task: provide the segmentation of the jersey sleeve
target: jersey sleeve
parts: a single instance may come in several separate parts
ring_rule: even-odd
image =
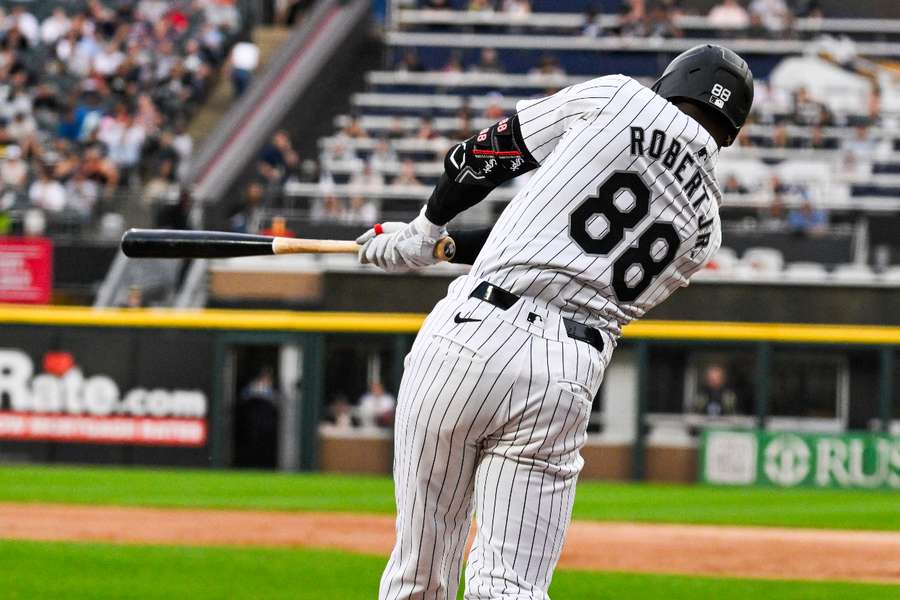
[[[523,139],[528,150],[538,163],[542,163],[552,152],[561,138],[573,123],[584,115],[601,109],[629,79],[620,75],[612,75],[598,78],[565,88],[555,94],[541,98],[524,100],[517,103],[516,107]]]

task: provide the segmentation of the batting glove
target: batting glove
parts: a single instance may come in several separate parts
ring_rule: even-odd
[[[424,207],[419,216],[408,224],[395,222],[384,223],[378,228],[372,228],[355,241],[361,245],[358,256],[360,264],[372,264],[388,272],[397,272],[424,267],[440,262],[434,255],[434,248],[437,242],[447,234],[446,228],[432,223],[424,216]],[[381,229],[380,233],[375,229]]]

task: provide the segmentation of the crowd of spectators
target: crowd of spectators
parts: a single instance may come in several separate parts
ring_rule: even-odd
[[[721,0],[705,14],[712,29],[733,35],[738,32],[754,37],[782,37],[790,33],[795,18],[820,18],[824,16],[820,0]],[[582,34],[593,37],[620,35],[647,37],[681,37],[683,33],[678,24],[679,17],[690,15],[703,16],[682,0],[623,0],[618,11],[619,20],[613,25],[605,25],[600,18],[604,3],[598,2],[587,11]],[[420,0],[418,7],[431,10],[461,10],[478,13],[501,13],[513,20],[525,17],[532,12],[531,2],[527,0],[469,0],[465,2],[455,2],[451,0]]]
[[[412,129],[400,116],[393,117],[387,130],[378,134],[365,130],[358,115],[351,116],[322,149],[320,161],[299,159],[286,132],[278,132],[260,154],[256,180],[248,191],[249,200],[233,221],[236,230],[243,230],[248,207],[281,206],[285,182],[319,183],[324,193],[312,202],[308,215],[311,221],[365,225],[381,219],[380,207],[391,202],[368,200],[363,192],[383,192],[383,198],[390,198],[390,192],[405,187],[426,185],[430,182],[417,175],[417,164],[440,162],[451,144],[475,134],[474,121],[475,117],[494,120],[504,117],[501,94],[493,92],[487,96],[498,100],[476,113],[466,101],[456,113],[458,130],[442,132],[435,128],[433,118],[426,113]],[[789,93],[764,84],[760,85],[760,100],[749,121],[750,127],[738,138],[736,151],[776,149],[840,151],[844,176],[867,172],[886,142],[873,137],[881,116],[878,102],[872,104],[870,113],[851,124],[828,109],[827,105],[802,88]],[[778,176],[740,179],[730,174],[721,181],[727,194],[762,196],[766,198],[756,220],[762,229],[788,231],[807,236],[818,236],[827,232],[829,219],[822,197],[828,190],[801,182],[786,182]],[[352,192],[342,198],[333,193],[335,180],[331,172],[334,167],[351,174],[344,189]],[[476,69],[487,64],[493,72],[504,72],[502,62],[491,49],[485,49]],[[408,151],[398,154],[396,144],[416,142],[416,156]],[[538,68],[557,68],[557,61],[548,54]],[[415,53],[409,52],[402,56],[404,64],[415,63]],[[765,126],[760,134],[746,134],[756,126]],[[366,141],[366,152],[359,153],[358,141]],[[452,55],[448,61],[448,69],[458,60]],[[258,220],[257,228],[265,228],[269,224]],[[836,137],[834,131],[844,131]]]
[[[247,188],[248,201],[237,213],[232,226],[242,231],[248,214],[272,214],[254,207],[281,206],[284,182],[319,183],[321,192],[309,202],[307,215],[311,221],[366,225],[385,217],[381,208],[402,205],[392,201],[390,191],[405,192],[400,189],[432,183],[422,166],[438,164],[452,142],[474,135],[476,119],[497,120],[509,111],[509,103],[498,90],[479,93],[478,110],[472,109],[470,97],[460,94],[462,105],[456,113],[458,129],[438,131],[429,112],[418,111],[419,125],[411,129],[400,116],[394,117],[387,131],[368,132],[358,116],[351,116],[343,127],[323,145],[318,162],[309,158],[301,161],[295,152],[274,152],[275,162],[265,157],[272,152],[264,150],[256,180]],[[770,151],[761,161],[771,168],[778,164],[778,149],[839,150],[843,168],[833,174],[850,176],[870,169],[882,142],[873,133],[881,122],[881,109],[877,89],[865,117],[833,113],[828,104],[804,88],[787,90],[759,82],[755,109],[731,156],[743,156],[740,149]],[[728,194],[755,194],[754,198],[766,197],[755,219],[761,228],[817,237],[829,231],[829,216],[824,199],[827,189],[795,178],[790,182],[774,174],[754,179],[723,178],[723,187]],[[824,17],[817,0],[718,0],[706,14],[711,25],[729,35],[750,33],[773,37],[795,34],[790,30],[797,17]],[[678,17],[691,13],[682,0],[625,0],[616,30],[604,30],[609,19],[599,19],[600,12],[590,11],[584,33],[597,36],[615,34],[662,36],[678,36]],[[466,61],[462,50],[450,51],[443,65],[425,65],[413,47],[399,51],[394,67],[397,72],[414,74],[434,70],[448,76],[465,73],[498,74],[517,71],[504,65],[505,54],[491,47],[483,47]],[[533,10],[530,1],[472,0],[466,3],[453,0],[418,0],[420,9],[527,14]],[[556,91],[554,76],[566,76],[563,64],[554,54],[546,53],[527,72],[546,81],[545,95]],[[349,180],[341,179],[341,195],[333,193],[335,182],[331,169],[336,166]],[[435,84],[436,94],[460,95],[454,86]],[[286,134],[269,146],[286,148],[291,144]],[[372,200],[364,192],[380,192],[381,200]],[[258,228],[269,227],[263,218],[255,223]],[[810,160],[826,160],[824,155],[810,156]]]
[[[746,128],[738,137],[736,145],[740,150],[772,149],[776,150],[837,152],[838,160],[832,164],[831,174],[848,178],[866,178],[880,155],[892,152],[892,137],[876,136],[876,132],[883,124],[883,116],[877,88],[864,114],[851,116],[833,113],[825,102],[803,87],[788,91],[760,82],[757,86],[757,99]],[[817,236],[826,233],[829,219],[828,212],[823,206],[821,194],[829,192],[820,186],[798,183],[786,183],[779,177],[774,175],[753,185],[730,176],[723,186],[725,191],[738,194],[760,192],[770,199],[761,211],[759,221],[763,228],[771,230],[784,229],[800,235]],[[799,206],[787,211],[785,200],[787,196],[799,197]],[[764,135],[751,135],[754,125],[768,126]]]
[[[59,223],[81,227],[96,220],[98,214],[122,210],[117,190],[151,183],[148,200],[177,199],[170,187],[185,170],[193,143],[185,128],[188,119],[207,94],[215,74],[227,56],[228,44],[240,31],[240,19],[233,0],[106,2],[91,0],[84,2],[58,2],[46,16],[32,14],[26,5],[16,4],[8,12],[0,8],[0,212],[30,214],[24,221],[32,234]]]
[[[799,17],[810,18],[820,18],[824,16],[819,0],[721,0],[705,15],[712,30],[728,36],[741,35],[752,37],[785,37],[792,34],[791,30],[795,19]],[[621,25],[611,33],[656,37],[680,37],[684,34],[678,26],[678,18],[691,13],[681,0],[627,0],[623,5]]]
[[[392,140],[413,139],[429,142],[432,149],[427,155],[428,160],[441,160],[452,141],[435,130],[432,118],[425,116],[414,133],[409,134],[397,118],[390,132],[376,139],[372,151],[362,157],[352,146],[353,140],[369,140],[370,136],[362,126],[358,117],[352,117],[322,153],[319,160],[311,158],[301,160],[287,131],[278,130],[258,154],[255,172],[245,187],[242,200],[229,217],[229,226],[232,231],[252,233],[265,232],[281,235],[290,232],[273,230],[273,214],[278,219],[279,208],[289,208],[290,202],[285,193],[286,187],[293,183],[317,183],[323,193],[310,204],[307,216],[312,223],[338,223],[350,225],[370,225],[381,218],[380,203],[366,197],[365,193],[423,185],[416,173],[414,159],[399,157],[391,144]],[[352,172],[346,188],[351,192],[342,196],[337,193],[332,171],[335,167]],[[471,116],[466,109],[459,111],[469,128],[455,133],[462,139],[472,136]]]
[[[379,215],[376,204],[359,194],[341,198],[334,193],[334,181],[329,171],[321,168],[316,159],[301,160],[287,131],[280,130],[275,132],[269,142],[263,146],[257,157],[255,171],[244,189],[243,199],[229,217],[229,228],[234,232],[257,233],[263,232],[274,235],[291,235],[283,218],[276,213],[286,205],[285,187],[291,183],[318,183],[327,193],[321,198],[316,199],[308,209],[311,222],[359,225],[375,223]],[[337,159],[347,161],[358,169],[351,181],[358,191],[382,190],[386,184],[379,160],[390,160],[384,152],[374,152],[370,160],[364,162],[352,151],[338,147],[335,154]],[[348,136],[360,139],[368,136],[354,120],[345,130]],[[406,161],[404,171],[393,183],[400,183],[404,176],[408,186],[414,178],[412,161]]]

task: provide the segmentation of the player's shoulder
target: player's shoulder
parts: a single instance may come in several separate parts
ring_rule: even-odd
[[[591,79],[572,86],[570,89],[576,92],[580,92],[595,89],[605,88],[608,89],[618,89],[626,87],[640,86],[643,87],[638,81],[624,74],[610,74]]]
[[[584,98],[605,98],[611,100],[615,99],[615,104],[619,106],[626,101],[636,101],[649,102],[655,94],[654,92],[632,77],[621,74],[611,74],[588,80],[570,87],[567,94],[569,97]]]

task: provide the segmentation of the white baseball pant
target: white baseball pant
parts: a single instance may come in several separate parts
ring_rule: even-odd
[[[379,600],[456,600],[464,548],[474,510],[477,532],[466,570],[465,599],[546,600],[552,573],[559,558],[570,517],[592,403],[615,345],[607,336],[603,352],[584,342],[569,338],[559,315],[521,299],[506,311],[468,295],[477,282],[464,275],[451,285],[449,296],[438,303],[425,322],[406,360],[396,413],[394,474],[397,515],[397,540],[380,585]]]

